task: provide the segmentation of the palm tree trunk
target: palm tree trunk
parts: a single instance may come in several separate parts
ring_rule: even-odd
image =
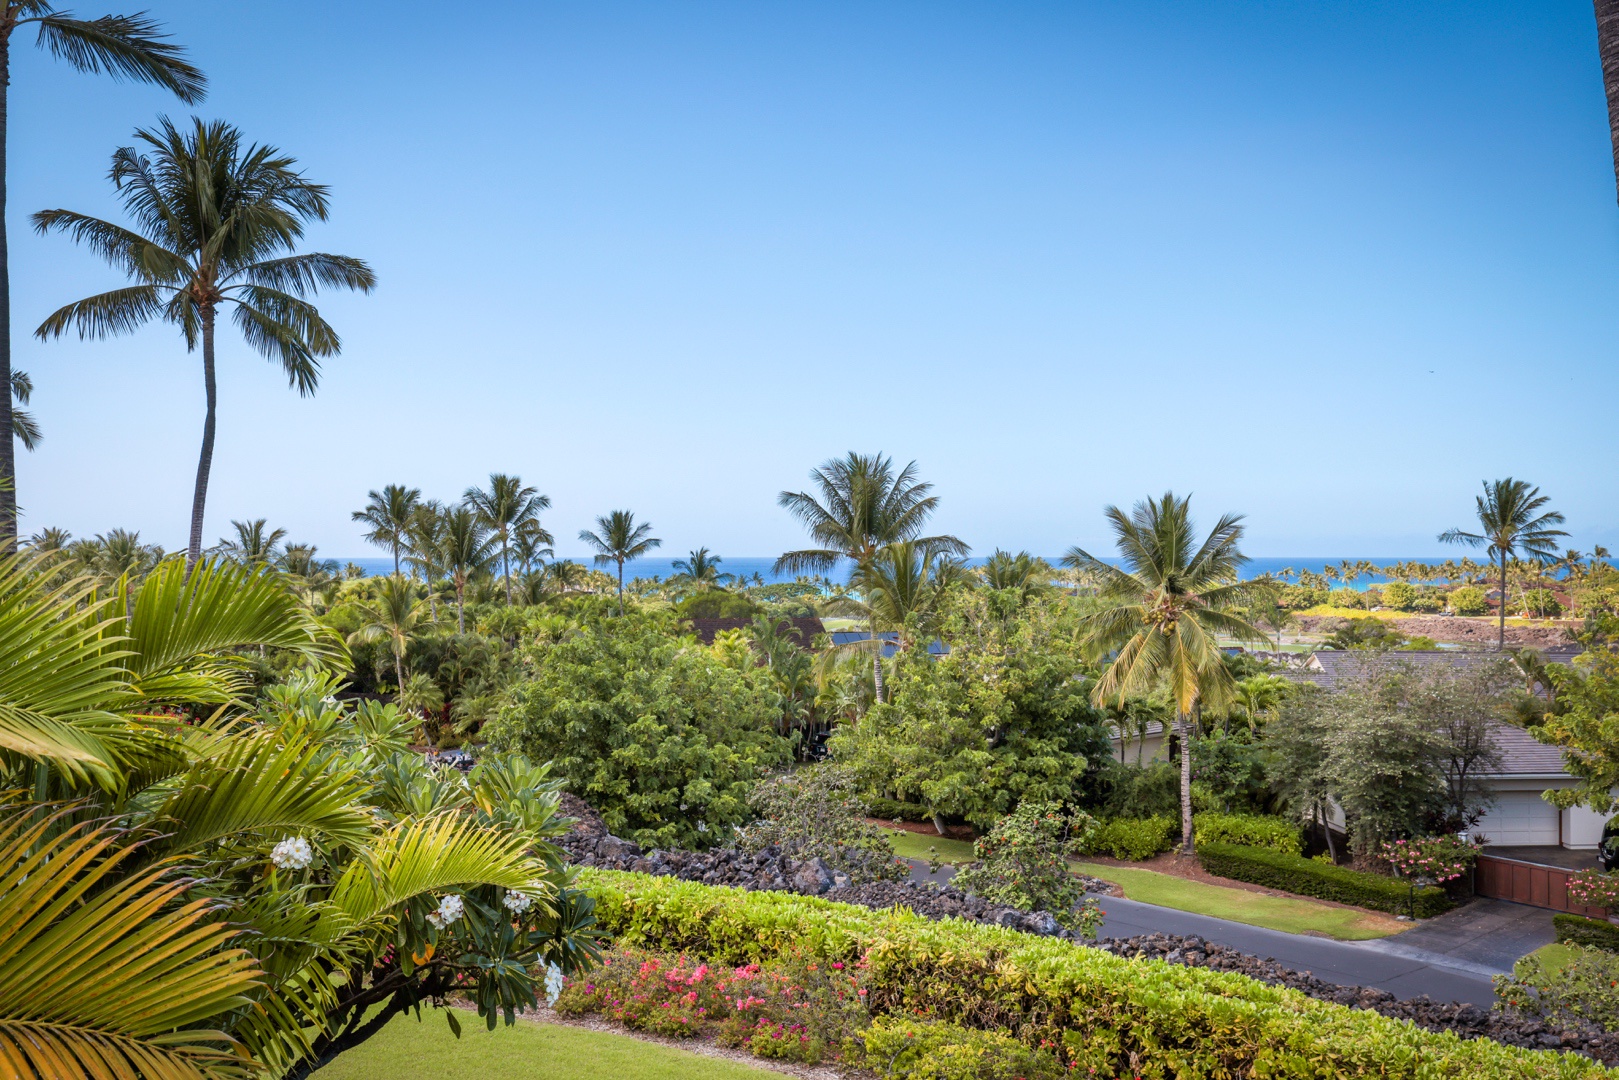
[[[1189,714],[1177,712],[1176,726],[1180,741],[1181,769],[1180,787],[1182,827],[1182,854],[1193,855],[1195,851],[1193,829],[1193,819],[1191,793],[1191,749]]]
[[[215,438],[217,394],[214,345],[215,309],[211,304],[204,304],[201,313],[206,402],[206,415],[203,438],[195,484],[187,562],[188,569],[198,561],[201,553],[206,497]]]
[[[13,406],[11,390],[11,370],[9,262],[5,217],[7,192],[6,183],[6,154],[9,75],[9,44],[10,26],[5,26],[0,37],[0,391],[0,461],[0,551],[10,550],[15,545],[17,534],[15,475],[15,449],[13,435]]]
[[[512,603],[512,594],[509,567],[509,557],[506,531],[502,529],[502,561],[505,584],[506,601],[508,608]]]
[[[396,698],[398,693],[402,693],[405,683],[403,675],[403,652],[396,649],[395,653],[396,665],[396,677],[397,689]]]
[[[1614,160],[1616,184],[1619,184],[1619,0],[1594,0],[1598,43],[1610,122],[1610,137]]]
[[[1507,601],[1507,560],[1504,551],[1501,556],[1500,600],[1499,613],[1498,651],[1504,650],[1504,629]]]
[[[394,575],[397,579],[401,574],[400,549],[399,545],[395,543],[392,548],[394,561]]]
[[[623,596],[623,570],[624,560],[621,558],[617,560],[618,584],[618,613],[621,617],[624,613]]]
[[[873,667],[874,683],[874,695],[876,703],[882,703],[884,699],[884,686],[881,662],[882,645],[877,630],[875,619],[873,618],[868,620],[869,633],[874,645]]]
[[[458,577],[456,584],[457,617],[458,627],[458,634],[465,634],[464,617],[464,603],[463,599],[464,585]]]

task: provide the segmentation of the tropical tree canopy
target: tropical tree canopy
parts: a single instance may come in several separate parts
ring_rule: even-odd
[[[1508,569],[1519,551],[1542,560],[1555,560],[1558,541],[1569,534],[1556,527],[1564,522],[1563,514],[1545,509],[1550,500],[1531,484],[1510,477],[1493,482],[1484,482],[1484,493],[1476,498],[1476,514],[1480,529],[1476,534],[1456,527],[1439,535],[1439,541],[1487,547],[1491,558],[1500,568],[1500,588],[1498,649],[1504,649]]]

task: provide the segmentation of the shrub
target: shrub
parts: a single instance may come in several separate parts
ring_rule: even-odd
[[[1385,841],[1380,848],[1380,856],[1393,867],[1400,877],[1414,881],[1424,880],[1436,884],[1442,884],[1462,878],[1475,863],[1479,850],[1478,845],[1465,842],[1453,836],[1442,836],[1408,840]]]
[[[1488,605],[1484,591],[1477,586],[1462,586],[1451,591],[1447,598],[1450,610],[1458,615],[1465,616],[1485,615],[1488,611]]]
[[[1570,898],[1581,904],[1594,907],[1619,908],[1619,873],[1591,869],[1577,872],[1569,877],[1566,890]]]
[[[1328,590],[1295,585],[1282,587],[1279,593],[1278,606],[1290,610],[1299,611],[1324,603],[1328,598]]]
[[[1445,601],[1441,596],[1429,594],[1418,595],[1412,604],[1412,610],[1422,613],[1437,613],[1445,610]]]
[[[1267,848],[1296,856],[1301,850],[1300,831],[1296,823],[1275,816],[1213,813],[1194,815],[1194,836],[1198,846],[1209,844],[1230,844]]]
[[[1494,981],[1497,1008],[1563,1026],[1590,1024],[1608,1032],[1619,1029],[1619,955],[1603,949],[1574,944],[1569,946],[1573,954],[1557,968],[1548,968],[1534,953],[1519,960],[1511,976],[1495,976]]]
[[[895,800],[883,797],[868,797],[865,801],[866,807],[871,816],[881,819],[914,822],[931,822],[931,815],[926,807],[920,804]]]
[[[796,860],[818,858],[855,881],[902,880],[909,875],[909,864],[896,858],[889,836],[878,827],[868,824],[854,777],[845,769],[831,765],[820,765],[767,779],[755,787],[747,802],[760,819],[740,832],[736,846],[751,853],[773,845]]]
[[[1102,818],[1173,816],[1179,813],[1179,770],[1177,764],[1159,760],[1140,765],[1114,762],[1103,772],[1103,782],[1108,789],[1099,809]]]
[[[759,607],[745,595],[717,589],[699,592],[686,598],[676,605],[675,612],[680,619],[750,618],[759,611]]]
[[[1619,928],[1607,921],[1566,913],[1559,913],[1553,917],[1556,940],[1561,943],[1573,944],[1619,952]]]
[[[1010,1035],[967,1028],[948,1023],[897,1016],[880,1018],[863,1034],[865,1065],[886,1077],[903,1077],[909,1080],[1058,1080],[1067,1074],[1050,1048],[1031,1049]]]
[[[1357,871],[1263,848],[1220,844],[1200,845],[1197,852],[1201,866],[1211,874],[1265,886],[1287,892],[1399,914],[1412,914],[1421,919],[1442,913],[1453,905],[1444,891],[1434,886],[1413,889],[1408,883],[1380,875]]]
[[[635,874],[583,869],[579,881],[595,899],[598,923],[622,942],[703,954],[711,964],[745,965],[792,953],[806,963],[867,963],[861,982],[874,1015],[998,1030],[1032,1049],[1049,1049],[1073,1075],[1134,1077],[1261,1076],[1308,1080],[1361,1076],[1403,1080],[1466,1076],[1481,1080],[1599,1080],[1612,1074],[1589,1060],[1421,1030],[1411,1023],[1318,1000],[1237,974],[1150,961],[1128,960],[1070,942],[953,920],[930,921],[902,909],[877,911],[786,893],[747,891]]]
[[[1332,589],[1327,595],[1325,603],[1331,607],[1343,609],[1364,609],[1368,606],[1366,594],[1359,590],[1351,588]]]
[[[1081,812],[1065,816],[1055,804],[1023,803],[1011,814],[997,822],[988,836],[977,841],[973,849],[977,861],[959,871],[951,882],[955,887],[976,893],[984,899],[1027,911],[1043,910],[1052,913],[1061,925],[1080,931],[1085,937],[1093,937],[1102,917],[1096,898],[1086,896],[1081,882],[1067,871],[1066,857],[1079,852],[1097,826],[1093,818]]]
[[[1143,818],[1117,818],[1100,824],[1084,842],[1082,854],[1106,854],[1116,858],[1141,861],[1170,850],[1179,831],[1179,826],[1175,818],[1165,815]]]
[[[1417,589],[1408,583],[1395,581],[1384,585],[1381,591],[1382,595],[1382,606],[1398,611],[1411,611],[1414,607],[1418,596]]]
[[[1525,615],[1543,618],[1554,618],[1562,614],[1563,606],[1556,598],[1554,593],[1546,589],[1533,589],[1526,592],[1523,597],[1523,608]]]

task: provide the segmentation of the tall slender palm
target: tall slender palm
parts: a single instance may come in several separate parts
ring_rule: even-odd
[[[535,520],[515,528],[512,533],[511,546],[519,566],[525,573],[534,569],[555,553],[550,545],[554,543],[554,537]]]
[[[653,526],[649,523],[636,524],[633,513],[627,510],[616,510],[607,515],[596,518],[598,531],[581,530],[578,537],[597,551],[594,560],[599,566],[615,562],[617,566],[619,615],[623,615],[623,569],[625,562],[633,560],[660,546],[661,539],[650,536]]]
[[[1166,682],[1175,707],[1181,759],[1182,851],[1190,856],[1194,850],[1191,796],[1191,717],[1205,704],[1215,709],[1227,705],[1235,693],[1235,683],[1225,666],[1215,635],[1222,633],[1242,641],[1261,643],[1267,638],[1240,613],[1266,598],[1273,587],[1265,581],[1240,582],[1238,573],[1247,560],[1238,547],[1243,534],[1242,515],[1223,515],[1200,545],[1196,540],[1188,500],[1167,492],[1159,499],[1137,503],[1129,516],[1113,505],[1105,511],[1125,568],[1114,567],[1076,547],[1074,560],[1097,577],[1103,609],[1086,618],[1094,646],[1117,653],[1092,690],[1093,701],[1098,704],[1142,696]]]
[[[690,552],[687,558],[673,561],[672,568],[677,572],[670,582],[690,585],[700,591],[721,585],[730,580],[734,580],[733,575],[720,573],[719,566],[723,560],[718,556],[712,555],[705,546]]]
[[[202,347],[206,414],[193,498],[188,562],[194,564],[201,554],[204,514],[216,427],[215,322],[220,306],[231,305],[234,320],[249,345],[280,365],[301,395],[313,394],[319,384],[320,359],[340,352],[339,336],[306,298],[325,286],[371,291],[376,281],[372,270],[358,258],[320,253],[292,254],[308,221],[328,218],[327,187],[312,183],[294,169],[295,160],[268,146],[245,144],[240,131],[225,123],[196,120],[188,133],[164,119],[155,130],[137,130],[138,146],[116,150],[110,176],[135,230],[61,208],[33,215],[38,232],[60,231],[85,244],[136,281],[134,285],[78,300],[54,312],[35,333],[46,340],[75,328],[81,338],[104,338],[132,331],[157,317],[178,326],[189,350]]]
[[[278,547],[288,534],[285,528],[270,529],[264,517],[247,522],[233,520],[231,524],[236,533],[236,538],[222,538],[214,549],[217,554],[249,567],[254,567],[276,563],[279,554]]]
[[[497,559],[494,538],[481,516],[470,507],[462,506],[447,510],[442,516],[442,532],[439,549],[443,568],[450,576],[455,590],[458,633],[465,633],[464,598],[466,585],[472,578],[488,571]]]
[[[539,493],[537,488],[523,485],[519,476],[491,473],[488,489],[468,488],[464,494],[464,500],[479,516],[485,525],[498,537],[507,604],[512,604],[512,590],[510,572],[510,542],[516,529],[526,529],[537,540],[545,544],[553,543],[551,535],[539,526],[539,514],[550,507],[551,501],[548,496]]]
[[[828,573],[844,558],[852,561],[857,569],[886,545],[910,539],[940,553],[966,556],[971,548],[952,535],[920,536],[940,500],[931,494],[932,484],[918,479],[914,460],[896,473],[891,459],[880,454],[864,455],[851,451],[843,459],[830,459],[809,474],[819,493],[782,491],[777,501],[804,525],[818,547],[788,552],[776,560],[774,573]],[[874,658],[873,674],[878,701],[883,699],[880,658]],[[872,623],[871,635],[876,638],[876,626]]]
[[[189,105],[202,99],[207,81],[201,72],[183,59],[183,50],[167,41],[160,24],[141,13],[130,16],[116,15],[87,20],[59,11],[47,0],[0,0],[0,387],[12,383],[8,244],[5,224],[7,157],[6,146],[11,36],[17,28],[27,25],[38,25],[37,44],[80,71],[160,85]],[[16,431],[11,396],[0,393],[0,549],[8,549],[16,540],[15,452],[12,438]]]
[[[414,575],[420,573],[426,585],[431,617],[435,624],[438,620],[436,604],[436,590],[444,575],[443,560],[444,526],[445,507],[437,500],[426,500],[415,508],[405,530],[406,561],[410,564]]]
[[[414,583],[396,575],[379,582],[377,599],[355,605],[362,625],[347,637],[350,643],[384,640],[388,643],[395,662],[396,685],[401,688],[405,685],[404,657],[409,640],[423,621],[422,602],[416,595]]]
[[[1556,541],[1569,534],[1555,527],[1566,520],[1560,512],[1543,510],[1550,499],[1528,482],[1509,478],[1483,483],[1484,495],[1476,497],[1476,513],[1481,531],[1475,534],[1455,527],[1437,537],[1441,542],[1466,544],[1475,547],[1486,546],[1492,562],[1499,564],[1500,599],[1499,610],[1498,650],[1504,649],[1504,628],[1506,615],[1509,565],[1521,550],[1529,556],[1548,559],[1556,557]]]
[[[394,573],[397,577],[401,571],[401,556],[408,543],[408,532],[415,513],[421,502],[420,488],[410,488],[397,484],[388,484],[379,492],[375,490],[368,491],[368,503],[363,509],[351,512],[351,520],[364,523],[370,527],[363,537],[369,543],[390,550],[394,561]]]

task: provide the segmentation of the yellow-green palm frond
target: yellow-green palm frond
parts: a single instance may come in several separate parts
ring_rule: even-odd
[[[314,619],[285,587],[274,571],[264,566],[248,566],[226,560],[205,560],[195,565],[188,576],[183,560],[166,560],[144,579],[134,597],[128,628],[134,691],[140,699],[222,703],[234,699],[245,685],[229,651],[256,645],[296,651],[313,664],[334,668],[348,661],[345,648],[337,634]],[[120,596],[128,605],[127,586],[120,585]]]
[[[172,782],[173,793],[156,807],[151,820],[166,835],[152,843],[156,851],[189,852],[214,843],[306,833],[357,849],[370,841],[375,819],[362,804],[367,785],[352,767],[341,764],[324,748],[297,740],[282,744],[270,735],[221,737],[221,752],[197,761],[187,773]]]
[[[88,579],[78,578],[56,585],[37,560],[21,555],[0,558],[0,755],[20,756],[53,764],[78,782],[93,775],[106,782],[116,755],[108,740],[117,740],[122,730],[109,708],[118,698],[127,680],[127,652],[107,642],[107,629],[117,621],[105,617],[106,602],[95,600]]]
[[[546,879],[547,867],[527,853],[528,839],[513,833],[491,829],[455,813],[403,821],[376,840],[366,856],[352,862],[330,896],[334,905],[359,924],[381,918],[414,898],[448,890],[493,885],[533,896],[544,904],[549,904],[548,890],[538,884]]]
[[[257,1070],[240,1045],[216,1027],[222,1014],[247,1006],[262,977],[250,955],[230,943],[235,931],[216,919],[214,902],[182,900],[188,884],[163,863],[120,878],[121,864],[129,851],[114,829],[83,824],[59,830],[61,814],[41,817],[31,808],[0,816],[0,938],[0,1064],[8,1075],[83,1080],[136,1077],[166,1080],[248,1077]]]

